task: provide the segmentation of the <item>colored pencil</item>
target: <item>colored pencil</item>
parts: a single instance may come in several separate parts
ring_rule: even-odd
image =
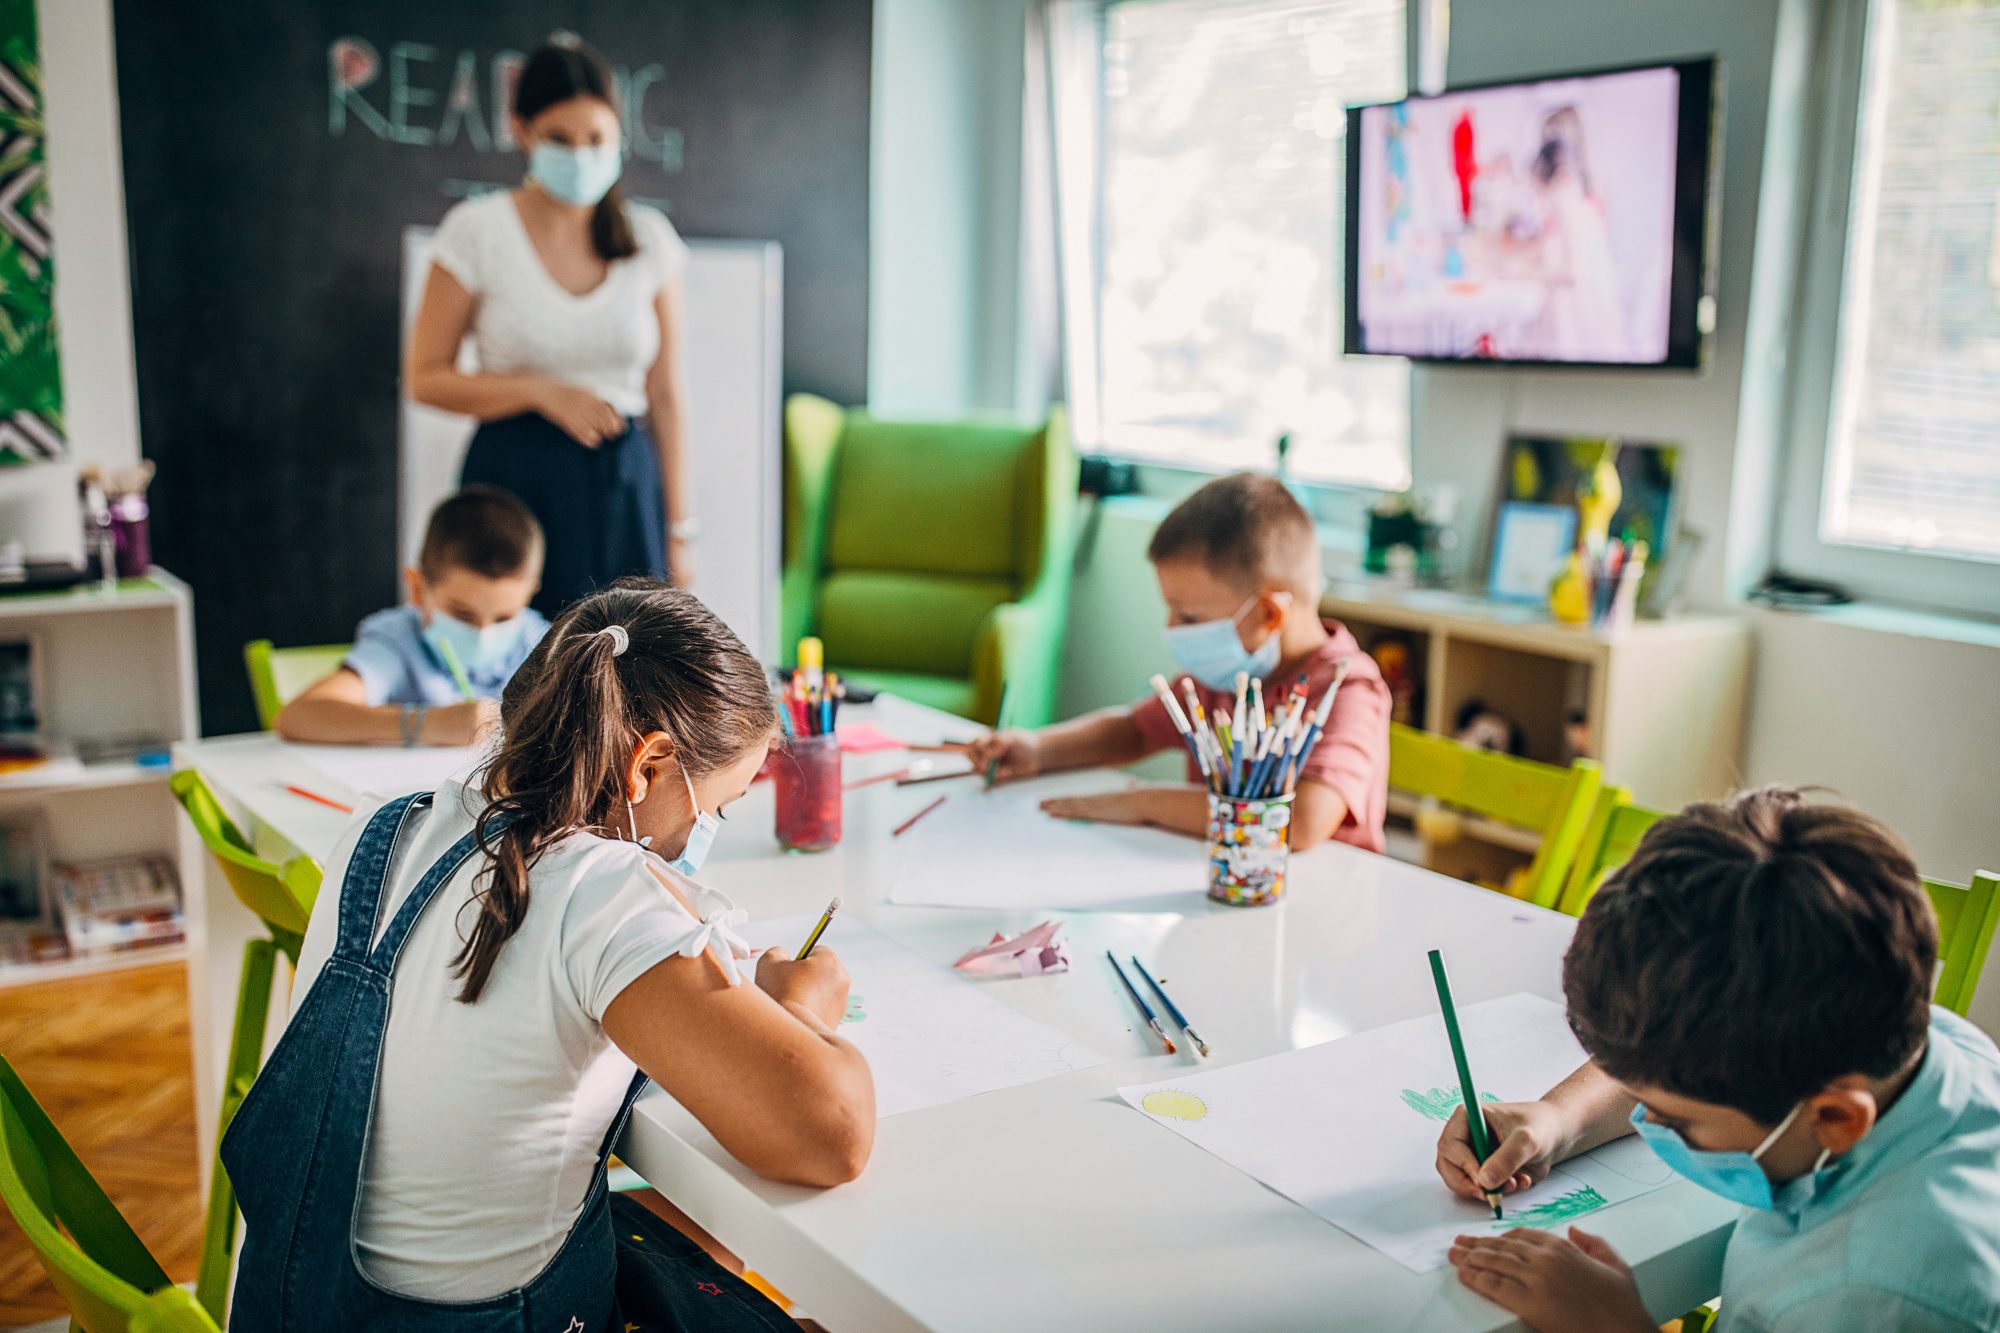
[[[1475,1155],[1482,1164],[1486,1161],[1495,1146],[1473,1083],[1466,1052],[1443,958],[1440,950],[1429,950],[1428,958],[1456,1067],[1467,1116],[1469,1138]],[[1486,1191],[1485,1196],[1497,1221],[1502,1218],[1501,1196],[1498,1191]]]
[[[279,783],[283,790],[297,797],[308,800],[346,814],[353,814],[353,806],[289,783]]]
[[[795,961],[802,961],[810,956],[830,922],[833,916],[842,904],[841,896],[834,896],[811,933],[795,957]]]
[[[436,645],[455,683],[461,691],[466,702],[476,702],[477,695],[459,658],[448,640],[438,638]]]
[[[1177,1049],[1174,1043],[1163,1030],[1154,1012],[1134,986],[1111,951],[1107,949],[1105,955],[1124,988],[1134,1003],[1144,1015],[1148,1025],[1163,1044],[1167,1054],[1176,1054]]]
[[[979,776],[979,769],[967,769],[965,770],[934,774],[922,774],[898,777],[895,781],[897,786],[920,785],[935,782],[960,779]]]
[[[948,794],[942,794],[918,811],[892,831],[892,837],[899,837],[925,816],[938,808],[948,800]]]
[[[1172,1020],[1178,1025],[1201,1056],[1206,1057],[1210,1054],[1208,1046],[1194,1029],[1167,992],[1161,982],[1149,973],[1137,956],[1133,955],[1131,959],[1134,968],[1159,997]]]
[[[1011,699],[1011,682],[1003,682],[994,731],[997,735],[1007,724]],[[988,762],[985,773],[985,786],[989,791],[996,783],[999,758],[997,754]]]

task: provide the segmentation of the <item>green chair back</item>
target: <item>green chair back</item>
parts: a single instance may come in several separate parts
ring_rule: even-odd
[[[312,684],[340,667],[350,647],[346,644],[313,646],[278,649],[266,638],[246,643],[244,650],[246,667],[261,726],[269,730],[282,707]]]
[[[1969,887],[1927,877],[1924,882],[1939,921],[1939,975],[1933,1002],[1963,1017],[1967,1014],[2000,918],[2000,877],[1988,870],[1976,873]]]
[[[275,941],[294,963],[319,889],[321,873],[317,864],[307,857],[294,858],[280,866],[258,855],[225,811],[215,794],[198,771],[190,769],[173,774],[169,787],[182,806],[207,849],[214,855],[237,897],[267,924]]]
[[[257,855],[198,771],[184,770],[173,775],[169,786],[241,901],[261,918],[271,935],[246,942],[218,1122],[218,1144],[261,1067],[266,1022],[273,989],[276,954],[282,950],[294,966],[322,879],[321,868],[309,857],[297,857],[279,866]],[[236,1196],[218,1155],[212,1170],[196,1299],[217,1324],[224,1321],[237,1228]]]
[[[187,1292],[174,1285],[74,1152],[4,1057],[0,1057],[0,1196],[80,1328],[89,1333],[214,1333],[219,1326]]]
[[[887,421],[807,395],[794,395],[786,404],[786,554],[782,590],[784,643],[810,633],[824,640],[827,665],[859,681],[992,723],[1004,685],[1009,688],[1011,724],[1034,727],[1053,719],[1067,609],[1077,465],[1059,409],[1044,423]]]
[[[1523,899],[1545,907],[1555,907],[1584,837],[1602,780],[1595,762],[1579,759],[1568,769],[1460,745],[1456,741],[1399,724],[1390,725],[1389,788],[1434,799],[1509,826],[1539,835],[1540,843],[1527,872]]]
[[[1630,859],[1646,832],[1664,816],[1663,812],[1630,803],[1630,789],[1620,786],[1601,787],[1573,867],[1559,897],[1557,909],[1573,916],[1580,916],[1607,875]]]

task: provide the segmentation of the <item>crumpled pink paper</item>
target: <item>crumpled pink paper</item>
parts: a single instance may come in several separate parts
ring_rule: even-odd
[[[988,944],[974,948],[956,961],[954,967],[989,974],[1032,976],[1069,970],[1070,962],[1067,942],[1056,938],[1062,927],[1062,922],[1048,920],[1012,938],[996,933]]]

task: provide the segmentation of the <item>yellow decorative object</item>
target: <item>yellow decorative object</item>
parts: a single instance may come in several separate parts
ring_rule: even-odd
[[[1585,477],[1577,502],[1579,517],[1579,538],[1586,550],[1601,551],[1608,536],[1611,522],[1622,500],[1622,486],[1615,463],[1616,441],[1606,441],[1597,464]]]
[[[1551,586],[1549,605],[1552,616],[1561,623],[1582,624],[1589,622],[1591,612],[1590,585],[1585,573],[1583,559],[1579,552],[1573,550],[1566,560],[1560,573]]]

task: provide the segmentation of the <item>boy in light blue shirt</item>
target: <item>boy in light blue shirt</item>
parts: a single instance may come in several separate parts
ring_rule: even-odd
[[[1544,1177],[1553,1163],[1636,1129],[1673,1170],[1745,1208],[1730,1237],[1721,1278],[1720,1328],[1728,1333],[1836,1333],[1887,1330],[1952,1333],[2000,1328],[2000,1050],[1970,1023],[1928,1004],[1939,947],[1936,917],[1907,850],[1886,827],[1850,809],[1805,803],[1796,792],[1769,788],[1661,821],[1589,904],[1564,963],[1570,1025],[1593,1060],[1535,1103],[1495,1104],[1487,1112],[1501,1142],[1483,1165],[1471,1152],[1462,1111],[1441,1135],[1437,1168],[1451,1189],[1470,1196],[1522,1188]],[[1450,1256],[1463,1282],[1544,1332],[1655,1330],[1627,1267],[1603,1240],[1575,1227],[1564,1237],[1523,1228],[1497,1236],[1460,1237]]]
[[[482,739],[498,721],[498,699],[508,680],[548,630],[546,620],[528,605],[539,585],[544,540],[533,514],[513,495],[494,487],[470,486],[442,502],[430,517],[416,568],[404,570],[408,603],[364,618],[341,667],[300,694],[276,717],[275,730],[289,740],[355,744],[468,745]]]

